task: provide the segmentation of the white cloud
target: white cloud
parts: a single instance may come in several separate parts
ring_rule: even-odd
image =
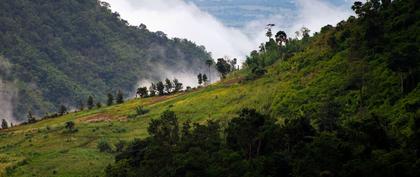
[[[284,30],[290,35],[294,35],[294,31],[298,30],[304,26],[313,31],[319,31],[321,27],[330,24],[334,25],[338,22],[353,14],[346,3],[339,7],[322,0],[296,0],[294,1],[298,9],[297,11],[287,10],[277,13],[270,18],[251,22],[243,29],[236,29],[227,27],[214,17],[203,11],[193,4],[185,2],[181,0],[104,0],[111,4],[112,10],[117,11],[121,14],[121,17],[133,25],[146,24],[151,31],[163,31],[170,37],[175,37],[186,38],[206,47],[212,53],[214,58],[222,57],[226,55],[240,59],[244,59],[247,54],[252,50],[258,47],[259,43],[266,41],[264,28],[266,24],[271,23],[277,24],[275,30]]]
[[[213,53],[213,58],[222,57],[226,55],[233,57],[238,57],[246,55],[254,46],[254,43],[243,33],[238,29],[230,28],[226,27],[220,22],[210,15],[202,11],[197,7],[195,5],[186,3],[180,0],[110,0],[105,0],[111,4],[112,9],[119,12],[122,18],[127,20],[131,25],[138,25],[143,22],[152,31],[163,31],[170,37],[175,37],[186,38],[195,42],[200,45],[204,45],[207,49]]]

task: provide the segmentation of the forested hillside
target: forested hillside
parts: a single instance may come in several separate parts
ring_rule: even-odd
[[[180,39],[170,40],[161,32],[153,33],[147,30],[146,26],[129,26],[126,21],[122,20],[117,13],[112,13],[107,3],[103,3],[96,0],[61,0],[55,1],[33,0],[5,0],[0,3],[0,89],[0,98],[9,98],[1,101],[8,107],[0,105],[2,112],[11,111],[6,109],[12,107],[14,115],[18,120],[26,120],[25,116],[30,111],[39,116],[43,116],[49,112],[56,112],[58,107],[63,104],[70,107],[76,107],[80,101],[85,101],[89,95],[96,97],[96,100],[103,101],[107,93],[114,93],[120,89],[127,95],[134,92],[137,82],[141,79],[161,79],[166,76],[162,73],[180,72],[196,74],[204,65],[204,61],[211,57],[204,48],[186,40]]]
[[[327,25],[312,36],[304,27],[299,33],[301,38],[292,38],[283,32],[267,31],[268,42],[261,45],[259,51],[252,51],[241,70],[232,71],[229,63],[220,58],[215,67],[227,76],[217,83],[181,92],[164,92],[108,106],[98,107],[24,125],[3,128],[0,132],[0,176],[48,176],[179,177],[189,176],[212,177],[380,177],[418,177],[420,173],[420,69],[419,50],[420,5],[418,0],[371,0],[366,3],[356,2],[353,7],[357,15],[334,26]]]

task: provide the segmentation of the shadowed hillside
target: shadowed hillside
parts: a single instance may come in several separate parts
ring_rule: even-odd
[[[142,79],[161,79],[167,76],[161,73],[180,73],[185,75],[194,74],[205,67],[204,61],[210,58],[204,47],[200,47],[191,42],[181,39],[169,40],[163,32],[153,33],[147,30],[146,26],[129,26],[126,21],[122,20],[117,13],[112,13],[107,4],[92,0],[61,0],[57,1],[27,0],[5,0],[0,5],[0,79],[6,81],[15,88],[16,95],[12,98],[14,117],[20,121],[24,120],[27,113],[31,111],[37,115],[43,116],[49,112],[55,112],[61,104],[74,107],[81,101],[91,95],[104,102],[107,93],[115,93],[118,89],[127,94],[134,92],[137,82]],[[6,69],[4,63],[9,63]]]

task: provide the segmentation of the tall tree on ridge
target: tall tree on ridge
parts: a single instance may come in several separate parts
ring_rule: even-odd
[[[87,101],[87,105],[88,109],[92,109],[94,106],[94,101],[92,96],[89,96]]]
[[[198,84],[201,86],[203,82],[203,78],[201,73],[200,72],[197,76],[198,80]]]
[[[1,128],[3,129],[7,129],[8,128],[8,124],[6,120],[4,119],[2,119]]]
[[[165,89],[168,95],[169,94],[171,93],[173,88],[173,83],[172,85],[171,79],[170,81],[167,77],[165,80]]]
[[[162,81],[160,81],[156,84],[156,88],[160,96],[164,95],[164,91],[165,87]]]
[[[214,63],[214,60],[213,59],[210,59],[206,60],[206,63],[208,67],[209,81],[211,84],[211,67]]]
[[[108,99],[107,102],[107,106],[111,106],[114,102],[114,96],[110,93],[107,94]]]
[[[122,104],[124,101],[123,94],[121,90],[120,89],[117,93],[116,103],[118,104]]]

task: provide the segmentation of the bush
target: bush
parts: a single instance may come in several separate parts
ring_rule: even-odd
[[[123,151],[126,144],[126,141],[120,140],[115,144],[116,150],[118,152],[122,152]]]
[[[75,128],[75,123],[73,121],[69,121],[65,123],[65,127],[67,131],[67,132],[72,133],[79,131]]]
[[[143,108],[145,107],[140,106],[139,105],[136,109],[136,115],[140,116],[141,115],[147,114],[149,111],[149,110]]]
[[[103,139],[99,141],[97,145],[97,149],[98,148],[100,152],[112,152],[112,149],[110,145],[107,140]]]

